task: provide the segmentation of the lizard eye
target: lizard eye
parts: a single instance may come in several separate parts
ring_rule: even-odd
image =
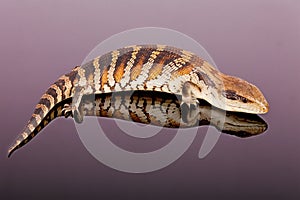
[[[222,92],[222,95],[228,99],[233,100],[237,100],[238,98],[238,97],[235,91],[231,90],[226,90]]]
[[[248,99],[244,97],[240,97],[242,98],[240,99],[243,103],[247,103],[248,101]]]
[[[222,95],[228,99],[232,100],[236,100],[240,101],[244,103],[246,103],[250,102],[250,100],[242,96],[237,94],[235,91],[231,90],[226,90],[222,92]]]

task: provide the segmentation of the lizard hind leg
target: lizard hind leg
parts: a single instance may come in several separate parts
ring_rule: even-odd
[[[62,110],[63,114],[66,118],[70,116],[72,116],[77,123],[82,123],[83,119],[83,112],[80,108],[80,104],[83,96],[84,94],[84,89],[83,87],[80,87],[76,88],[74,95],[72,99],[72,104],[65,104],[63,109]]]

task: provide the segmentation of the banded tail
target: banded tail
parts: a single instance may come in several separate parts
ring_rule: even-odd
[[[244,80],[224,74],[215,69],[207,62],[193,53],[180,49],[163,45],[135,45],[113,51],[98,57],[80,67],[76,67],[68,74],[62,76],[52,85],[41,98],[35,109],[34,113],[29,121],[16,141],[9,149],[8,155],[10,156],[13,152],[28,142],[39,133],[39,131],[57,116],[62,115],[68,117],[71,113],[76,122],[81,123],[83,115],[78,109],[83,95],[128,91],[137,91],[135,90],[164,92],[183,96],[181,100],[189,106],[198,103],[198,99],[202,99],[208,102],[214,106],[229,111],[262,114],[268,112],[269,106],[261,91],[254,85]],[[72,105],[60,104],[60,102],[73,98]],[[64,108],[54,109],[55,105],[62,105]]]
[[[12,153],[23,146],[36,136],[41,130],[53,120],[57,117],[63,116],[62,110],[64,105],[59,103],[65,100],[67,104],[72,102],[71,98],[73,93],[73,84],[77,74],[78,67],[75,67],[70,73],[62,76],[53,84],[49,87],[47,91],[41,97],[39,102],[36,106],[34,112],[21,133],[18,136],[15,141],[10,147],[8,151],[8,157],[12,156]]]

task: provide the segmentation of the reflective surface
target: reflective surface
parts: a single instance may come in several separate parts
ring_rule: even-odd
[[[4,1],[0,3],[1,44],[0,49],[1,66],[0,81],[1,100],[0,169],[0,189],[1,199],[161,199],[290,199],[300,199],[300,161],[299,157],[300,149],[299,118],[300,40],[299,1],[266,0],[242,1],[229,0],[225,1],[137,1],[122,3],[118,1],[97,2],[62,1]],[[111,35],[130,28],[142,26],[160,26],[175,29],[191,36],[204,46],[214,59],[220,70],[255,83],[263,92],[270,104],[270,112],[261,116],[268,124],[267,131],[257,136],[243,139],[225,134],[221,136],[212,152],[202,160],[197,158],[204,134],[198,134],[188,151],[173,164],[161,170],[145,174],[131,174],[119,172],[101,164],[91,156],[82,144],[76,132],[73,120],[59,119],[53,122],[32,141],[14,155],[11,159],[7,159],[7,148],[26,123],[43,91],[62,74],[79,64],[92,47]],[[168,134],[161,134],[148,140],[132,138],[116,132],[110,119],[102,119],[110,134],[110,139],[121,147],[133,151],[138,149],[144,152],[164,146],[172,139],[174,129],[169,129]],[[208,128],[201,125],[199,132]]]

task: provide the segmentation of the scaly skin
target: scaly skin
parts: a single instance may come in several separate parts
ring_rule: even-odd
[[[83,119],[83,113],[79,109],[82,97],[85,95],[129,91],[154,91],[180,95],[182,96],[182,102],[189,106],[192,104],[197,105],[198,99],[202,99],[223,110],[241,112],[260,114],[268,112],[269,106],[263,95],[257,87],[241,79],[223,74],[212,67],[209,63],[192,53],[184,50],[162,45],[137,45],[119,49],[96,58],[82,66],[75,67],[70,73],[62,76],[53,84],[49,88],[43,95],[37,105],[31,118],[15,142],[9,149],[9,156],[17,149],[31,140],[41,129],[44,126],[56,116],[52,111],[55,106],[68,99],[72,99],[72,102],[66,103],[56,111],[61,113],[67,117],[72,115],[76,122],[80,123]]]

